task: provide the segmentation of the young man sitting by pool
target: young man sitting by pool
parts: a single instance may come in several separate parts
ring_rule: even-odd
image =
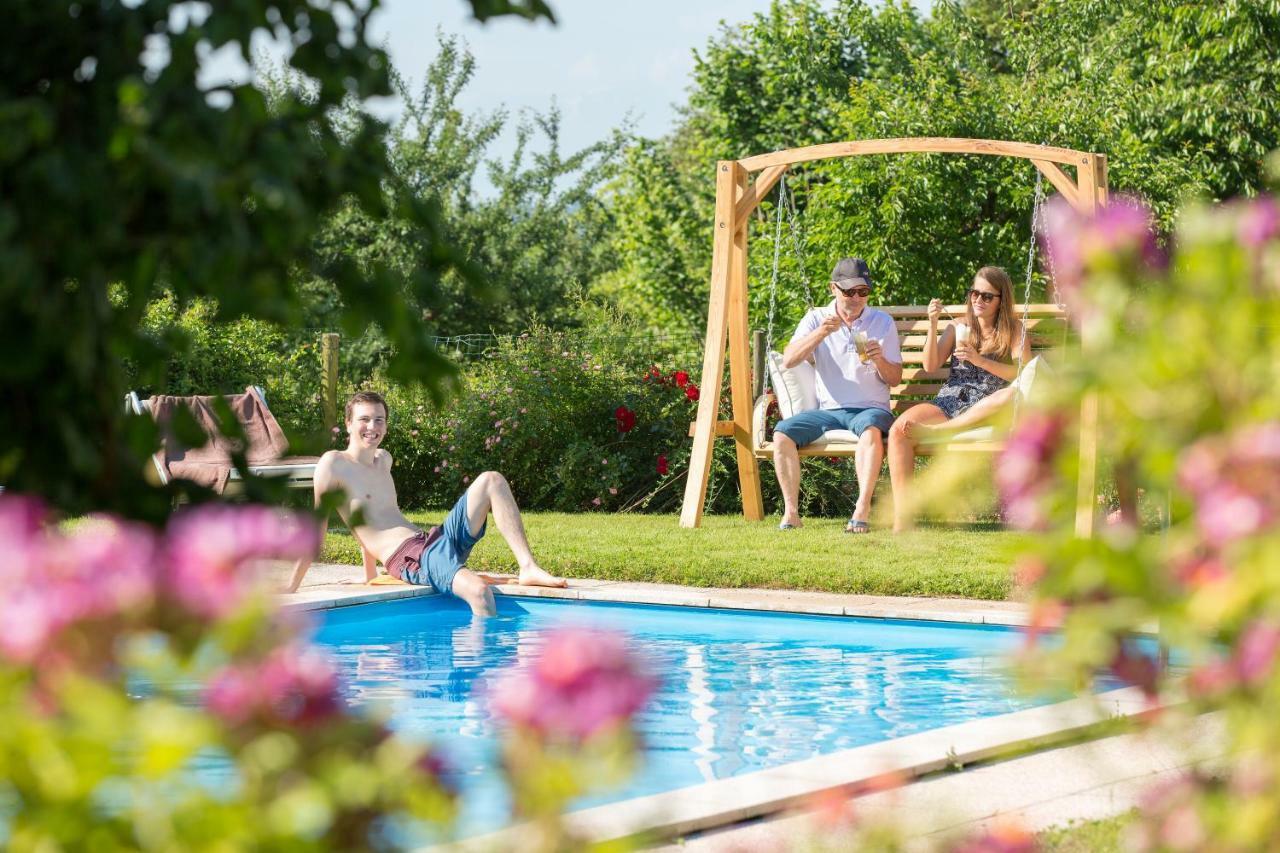
[[[516,502],[504,476],[492,471],[481,473],[459,499],[441,526],[429,534],[407,520],[399,509],[391,473],[392,459],[388,451],[378,448],[387,431],[388,408],[382,396],[373,392],[358,392],[347,402],[345,412],[349,442],[346,450],[326,452],[321,458],[314,474],[314,489],[317,505],[324,494],[338,489],[345,497],[338,511],[361,546],[367,582],[376,578],[376,562],[381,560],[391,577],[461,597],[477,615],[491,615],[497,611],[488,580],[464,567],[473,547],[484,534],[488,517],[491,511],[497,528],[517,558],[520,585],[563,587],[567,583],[542,569],[531,553]],[[305,558],[297,563],[287,592],[296,592],[312,561]]]

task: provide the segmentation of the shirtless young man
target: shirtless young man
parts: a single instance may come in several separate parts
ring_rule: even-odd
[[[313,481],[317,505],[324,493],[341,489],[346,499],[337,510],[349,527],[358,514],[360,523],[351,529],[362,550],[366,581],[376,577],[376,563],[381,560],[391,576],[461,598],[479,615],[491,615],[497,611],[488,581],[464,566],[472,549],[484,533],[489,513],[519,563],[519,584],[562,587],[567,583],[543,570],[532,556],[512,490],[501,474],[491,471],[480,474],[456,503],[439,530],[440,535],[428,542],[428,534],[407,520],[398,508],[390,454],[378,446],[386,435],[388,410],[384,399],[374,392],[356,393],[346,404],[346,427],[350,438],[346,450],[326,452],[319,460]],[[296,592],[312,561],[306,558],[297,562],[288,591]]]

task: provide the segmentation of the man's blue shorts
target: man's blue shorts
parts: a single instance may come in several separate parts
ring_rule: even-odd
[[[784,432],[799,448],[812,443],[829,430],[846,429],[858,436],[869,427],[877,427],[885,438],[894,420],[893,415],[887,410],[875,407],[861,408],[818,409],[799,413],[781,421],[775,426],[775,432]]]
[[[402,544],[387,562],[387,572],[412,584],[428,586],[441,593],[450,593],[456,573],[466,564],[472,549],[487,531],[487,520],[476,537],[471,535],[467,515],[467,494],[465,491],[455,504],[440,528],[440,535],[428,542],[428,534],[422,531]]]

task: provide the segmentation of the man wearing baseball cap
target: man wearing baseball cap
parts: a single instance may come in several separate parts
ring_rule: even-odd
[[[828,430],[848,429],[858,437],[856,471],[859,489],[854,511],[844,530],[853,533],[867,533],[870,504],[884,457],[884,440],[893,421],[888,390],[901,382],[902,368],[899,337],[891,316],[867,305],[874,284],[867,264],[862,258],[841,258],[832,272],[830,284],[833,301],[828,305],[813,308],[803,317],[782,356],[783,366],[789,369],[807,360],[815,365],[818,409],[799,413],[778,423],[774,432],[774,466],[785,504],[780,529],[801,527],[798,505],[800,467],[798,449],[820,438]]]

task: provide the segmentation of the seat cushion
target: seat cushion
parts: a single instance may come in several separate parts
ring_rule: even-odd
[[[858,438],[854,433],[849,430],[841,429],[836,430],[827,430],[821,437],[805,447],[819,447],[838,443],[857,444]]]
[[[813,365],[807,362],[802,362],[791,369],[783,366],[781,353],[770,351],[767,356],[767,360],[770,383],[776,396],[781,418],[786,419],[798,413],[817,409],[818,405],[816,394],[816,377]]]

